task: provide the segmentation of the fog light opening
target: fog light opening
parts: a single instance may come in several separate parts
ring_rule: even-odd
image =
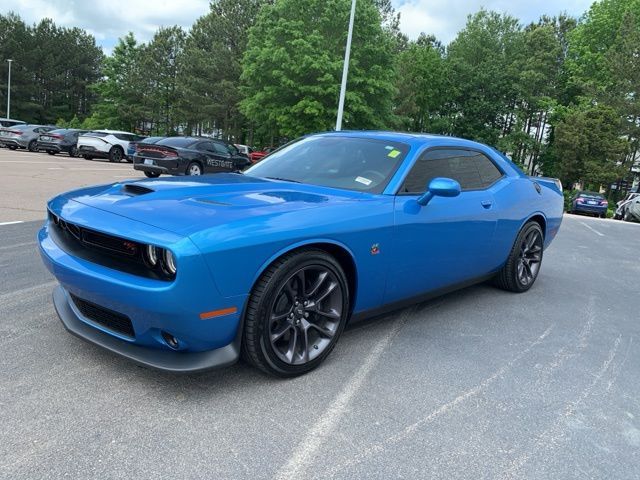
[[[179,348],[179,343],[177,339],[172,335],[167,332],[163,331],[161,333],[163,339],[170,348],[174,349],[174,350]]]

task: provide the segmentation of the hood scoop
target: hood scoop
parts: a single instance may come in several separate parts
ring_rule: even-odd
[[[145,186],[140,185],[132,183],[130,184],[126,184],[121,188],[122,193],[132,196],[138,196],[143,195],[154,192],[154,190]]]

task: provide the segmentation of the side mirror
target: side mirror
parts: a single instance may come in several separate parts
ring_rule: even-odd
[[[455,180],[449,178],[437,177],[432,179],[427,187],[427,191],[417,199],[417,203],[422,206],[426,206],[434,196],[449,197],[454,197],[459,195],[461,191],[460,184]]]

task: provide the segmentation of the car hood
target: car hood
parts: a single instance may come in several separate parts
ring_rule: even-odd
[[[67,199],[175,233],[187,236],[207,228],[251,217],[286,213],[296,210],[304,210],[362,199],[368,195],[363,193],[281,181],[273,181],[237,174],[225,173],[198,177],[176,177],[122,182],[76,190],[63,194]]]

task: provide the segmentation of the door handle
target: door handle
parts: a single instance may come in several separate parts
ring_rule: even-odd
[[[484,200],[486,201],[482,201],[481,204],[485,209],[490,209],[492,206],[492,201],[488,200]]]

